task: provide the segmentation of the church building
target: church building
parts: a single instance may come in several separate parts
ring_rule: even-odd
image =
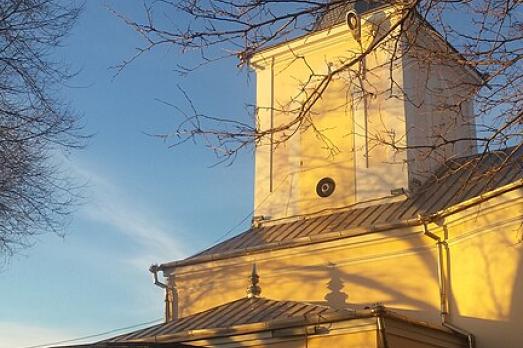
[[[523,347],[523,151],[522,146],[487,152],[477,147],[473,100],[483,76],[457,59],[428,59],[426,52],[439,57],[459,57],[459,53],[420,16],[406,18],[401,4],[377,1],[358,1],[354,6],[332,8],[317,20],[314,29],[302,36],[258,51],[246,59],[256,75],[257,130],[266,135],[258,139],[255,152],[254,215],[250,229],[188,258],[151,266],[155,284],[165,289],[165,322],[83,347],[201,347],[332,348]]]

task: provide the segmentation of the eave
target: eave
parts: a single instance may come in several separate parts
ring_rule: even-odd
[[[441,219],[469,208],[480,204],[488,200],[506,193],[523,187],[523,179],[519,179],[511,183],[485,193],[441,210],[427,216],[421,216],[394,223],[381,224],[364,227],[357,227],[348,229],[340,232],[336,232],[296,239],[290,241],[269,243],[265,245],[234,251],[201,256],[188,259],[169,262],[159,265],[159,269],[168,272],[174,268],[199,264],[209,262],[256,254],[264,253],[269,251],[292,248],[333,241],[394,230],[419,226],[420,227],[427,223]]]
[[[463,340],[467,337],[451,332],[441,327],[426,322],[414,320],[398,314],[380,305],[376,305],[369,308],[358,310],[351,310],[343,309],[320,313],[311,313],[296,317],[275,319],[245,324],[237,324],[224,327],[191,329],[170,333],[147,335],[133,337],[138,333],[130,333],[99,343],[120,344],[150,344],[181,343],[190,344],[196,341],[204,341],[208,342],[214,339],[221,339],[234,336],[238,337],[256,334],[259,338],[269,339],[293,336],[305,336],[327,334],[333,323],[346,322],[348,326],[353,326],[358,331],[364,329],[377,329],[377,318],[399,321],[410,326],[446,335],[450,335]],[[167,328],[176,322],[161,324]],[[219,310],[216,315],[220,315]]]

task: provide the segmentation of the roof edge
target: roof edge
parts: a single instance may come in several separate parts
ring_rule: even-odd
[[[456,335],[457,334],[443,328],[423,321],[418,321],[404,316],[394,312],[384,307],[380,306],[380,308],[372,308],[354,311],[347,311],[333,313],[306,315],[300,318],[290,318],[278,319],[257,323],[237,325],[225,328],[206,329],[188,330],[172,334],[154,336],[154,343],[165,343],[188,342],[226,336],[242,335],[266,331],[315,325],[352,320],[378,318],[378,317],[394,319],[413,325],[438,331],[444,333]],[[140,339],[125,341],[131,343],[151,343],[150,339],[144,338]],[[306,329],[303,334],[310,334]]]
[[[341,232],[334,232],[321,235],[300,238],[287,242],[274,242],[259,246],[234,251],[196,257],[189,259],[175,261],[164,263],[159,265],[159,269],[163,271],[177,267],[193,265],[207,262],[228,259],[234,257],[255,254],[270,250],[277,250],[287,248],[291,248],[332,241],[371,234],[406,227],[420,226],[427,222],[427,219],[433,220],[451,215],[495,197],[523,186],[523,179],[519,179],[511,183],[485,193],[474,197],[439,211],[427,217],[421,217],[404,220],[399,222],[373,225],[366,227],[357,227],[345,230]]]
[[[259,62],[260,60],[264,60],[263,55],[272,50],[274,50],[290,44],[293,42],[297,42],[304,39],[308,36],[315,35],[319,35],[323,33],[328,33],[334,29],[342,27],[346,27],[343,21],[339,23],[319,30],[313,29],[303,34],[282,42],[279,42],[263,47],[257,49],[249,55],[246,59],[250,64]],[[383,8],[394,6],[393,4],[384,4],[366,11],[360,13],[360,16],[367,16],[373,13],[385,9]]]
[[[159,269],[163,271],[173,267],[186,266],[206,262],[226,259],[237,256],[248,255],[270,250],[276,250],[326,242],[352,237],[362,236],[370,233],[374,233],[386,231],[392,229],[421,225],[418,218],[395,223],[391,223],[352,228],[339,232],[333,232],[320,235],[303,237],[286,242],[273,242],[260,246],[252,247],[240,250],[201,256],[197,257],[160,264]]]

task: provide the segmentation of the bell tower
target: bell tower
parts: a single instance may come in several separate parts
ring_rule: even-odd
[[[330,9],[317,21],[314,31],[304,36],[260,51],[251,57],[250,64],[256,72],[257,86],[257,128],[268,133],[257,145],[255,163],[255,220],[268,223],[300,218],[304,215],[327,213],[357,204],[366,205],[384,201],[405,199],[404,193],[414,190],[448,158],[475,153],[475,142],[471,140],[445,145],[442,139],[473,139],[475,135],[472,101],[480,76],[472,69],[443,60],[428,62],[426,52],[458,55],[440,35],[421,18],[410,16],[406,27],[405,11],[401,4],[392,4],[379,1],[359,1]]]

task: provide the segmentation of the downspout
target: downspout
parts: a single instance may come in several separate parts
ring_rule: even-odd
[[[447,268],[448,266],[448,245],[446,241],[441,239],[439,236],[431,232],[428,227],[430,220],[419,215],[419,219],[424,228],[424,235],[436,241],[437,251],[437,266],[438,280],[440,295],[440,312],[441,324],[452,331],[458,333],[467,337],[468,347],[473,348],[475,347],[475,342],[473,334],[452,324],[449,320],[449,306],[448,285],[445,278],[444,269],[444,259],[447,259]]]
[[[378,335],[379,347],[382,348],[389,348],[389,346],[385,329],[385,325],[384,321],[383,316],[385,312],[385,308],[384,306],[380,304],[375,304],[372,309],[372,313],[376,316],[377,321]]]
[[[275,60],[274,55],[271,60],[270,75],[271,73],[270,88],[270,99],[271,97],[270,104],[270,144],[269,175],[269,192],[272,193],[274,189],[274,138],[275,116],[274,108],[275,88]]]
[[[160,268],[156,263],[150,266],[149,270],[153,275],[153,284],[165,290],[165,321],[169,322],[177,319],[177,310],[175,310],[175,306],[177,303],[177,291],[176,287],[170,286],[162,282],[158,278],[158,272]]]

